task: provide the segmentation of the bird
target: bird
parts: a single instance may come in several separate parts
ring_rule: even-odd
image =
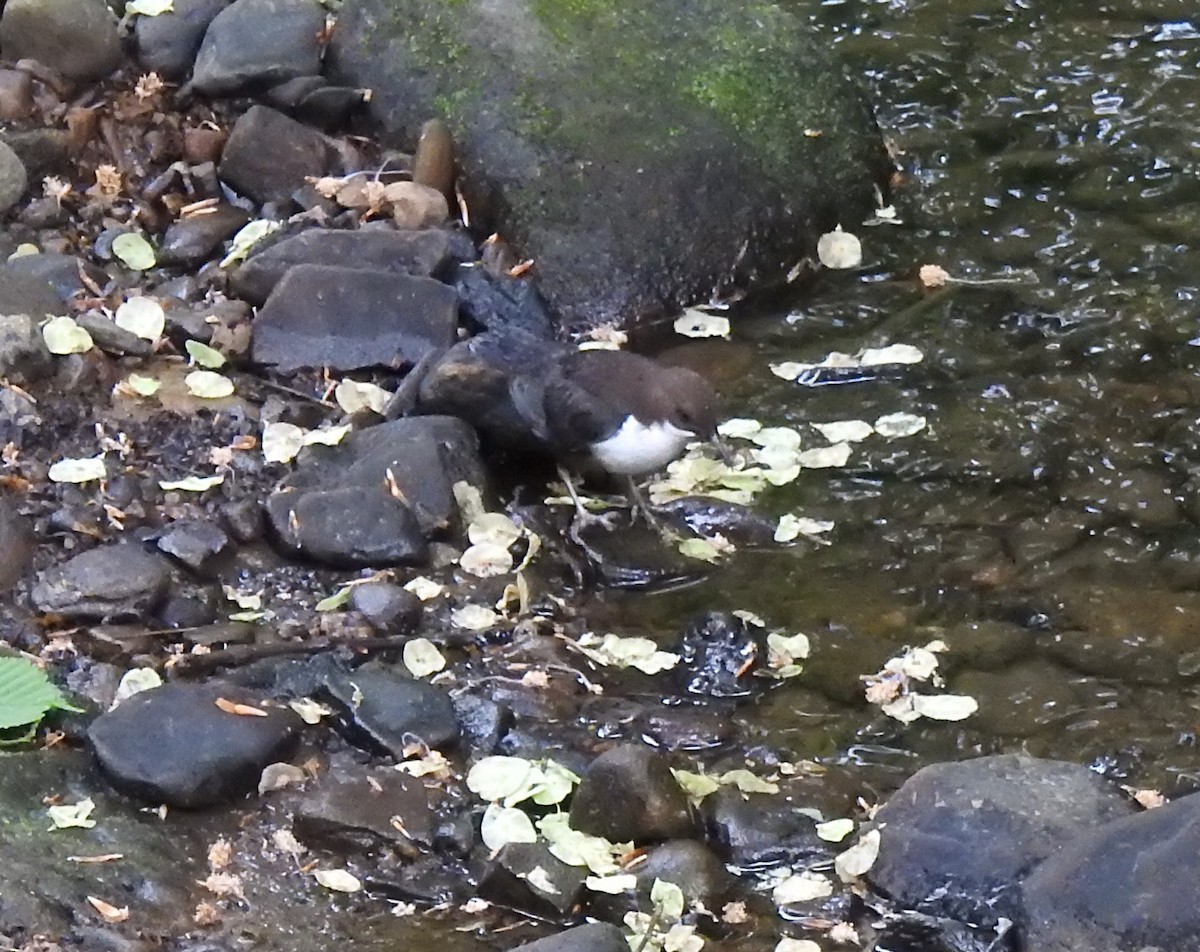
[[[517,374],[509,379],[509,394],[519,415],[556,458],[559,472],[576,507],[575,530],[596,522],[610,525],[604,517],[593,516],[585,510],[569,470],[581,458],[628,482],[635,519],[638,513],[655,529],[657,522],[638,488],[636,478],[658,471],[682,455],[691,442],[718,441],[719,400],[711,384],[695,371],[622,350],[572,350],[545,363],[540,374]]]

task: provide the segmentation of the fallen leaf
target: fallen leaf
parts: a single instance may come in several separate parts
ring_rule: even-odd
[[[843,883],[852,882],[870,869],[878,856],[880,841],[880,831],[871,830],[860,837],[858,842],[835,858],[835,870]]]
[[[313,872],[314,879],[323,887],[332,891],[347,893],[358,892],[361,888],[361,882],[355,876],[345,869],[320,869]]]
[[[824,267],[832,269],[848,269],[857,268],[862,262],[862,249],[860,240],[854,235],[843,231],[840,225],[833,231],[821,235],[817,243],[817,258]]]
[[[114,316],[114,323],[138,337],[150,341],[157,341],[162,335],[165,328],[165,314],[161,304],[152,298],[138,295],[129,297],[117,309]]]
[[[403,663],[410,673],[416,678],[423,678],[443,670],[446,665],[446,660],[436,645],[427,638],[413,638],[405,643],[402,654]]]
[[[223,697],[218,697],[214,703],[223,712],[240,716],[246,716],[265,717],[269,716],[267,711],[250,705],[231,701]]]
[[[153,248],[143,235],[134,232],[119,234],[112,242],[111,249],[114,255],[132,270],[143,271],[154,267],[156,263],[156,255]]]
[[[64,459],[56,462],[49,467],[48,478],[53,482],[78,484],[105,479],[107,475],[104,453],[95,457],[75,459]]]
[[[88,829],[96,827],[96,821],[90,817],[95,808],[95,802],[89,797],[74,804],[59,804],[48,807],[47,812],[52,824],[48,831],[72,828],[82,828]]]
[[[117,923],[126,921],[129,917],[130,912],[128,907],[117,907],[94,896],[88,896],[87,900],[106,922]]]
[[[185,385],[191,395],[204,399],[221,399],[232,395],[235,389],[232,381],[223,375],[207,370],[198,370],[190,373],[184,378]]]
[[[810,901],[831,896],[833,892],[833,883],[825,877],[807,871],[791,875],[775,886],[772,892],[772,900],[777,906]]]
[[[65,315],[51,318],[42,328],[42,335],[50,354],[66,355],[88,352],[94,345],[91,335],[71,318]]]
[[[731,328],[729,319],[723,316],[696,309],[687,309],[682,316],[676,319],[673,326],[676,333],[693,338],[722,337],[729,337]]]

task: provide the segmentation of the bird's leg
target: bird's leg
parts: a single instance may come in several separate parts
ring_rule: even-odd
[[[663,522],[653,511],[650,505],[633,476],[628,476],[627,480],[631,507],[631,524],[637,521],[639,514],[649,528],[669,544],[673,543],[678,537],[676,533],[667,526]]]
[[[563,481],[574,504],[576,513],[572,520],[568,535],[575,541],[580,542],[579,533],[590,526],[598,524],[610,531],[614,528],[613,513],[595,514],[588,511],[585,507],[581,499],[570,474],[563,466],[559,465],[556,470]]]

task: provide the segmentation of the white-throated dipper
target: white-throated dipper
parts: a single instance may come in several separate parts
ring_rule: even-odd
[[[718,399],[711,385],[697,372],[624,351],[591,350],[565,352],[542,366],[542,374],[518,374],[510,380],[509,391],[518,412],[559,461],[559,470],[574,500],[580,523],[598,521],[584,510],[565,466],[584,455],[612,474],[627,477],[634,505],[652,525],[654,521],[634,479],[659,470],[681,455],[690,442],[717,440]]]

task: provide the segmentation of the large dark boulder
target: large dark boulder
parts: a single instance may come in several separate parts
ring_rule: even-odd
[[[803,256],[812,256],[817,236],[839,223],[851,230],[869,213],[889,164],[870,109],[829,50],[829,40],[771,0],[665,0],[660,3],[535,0],[346,0],[328,58],[338,80],[375,90],[370,106],[390,136],[411,145],[425,119],[443,117],[455,134],[472,225],[496,229],[535,264],[542,291],[568,330],[661,311],[730,285],[779,281]]]

